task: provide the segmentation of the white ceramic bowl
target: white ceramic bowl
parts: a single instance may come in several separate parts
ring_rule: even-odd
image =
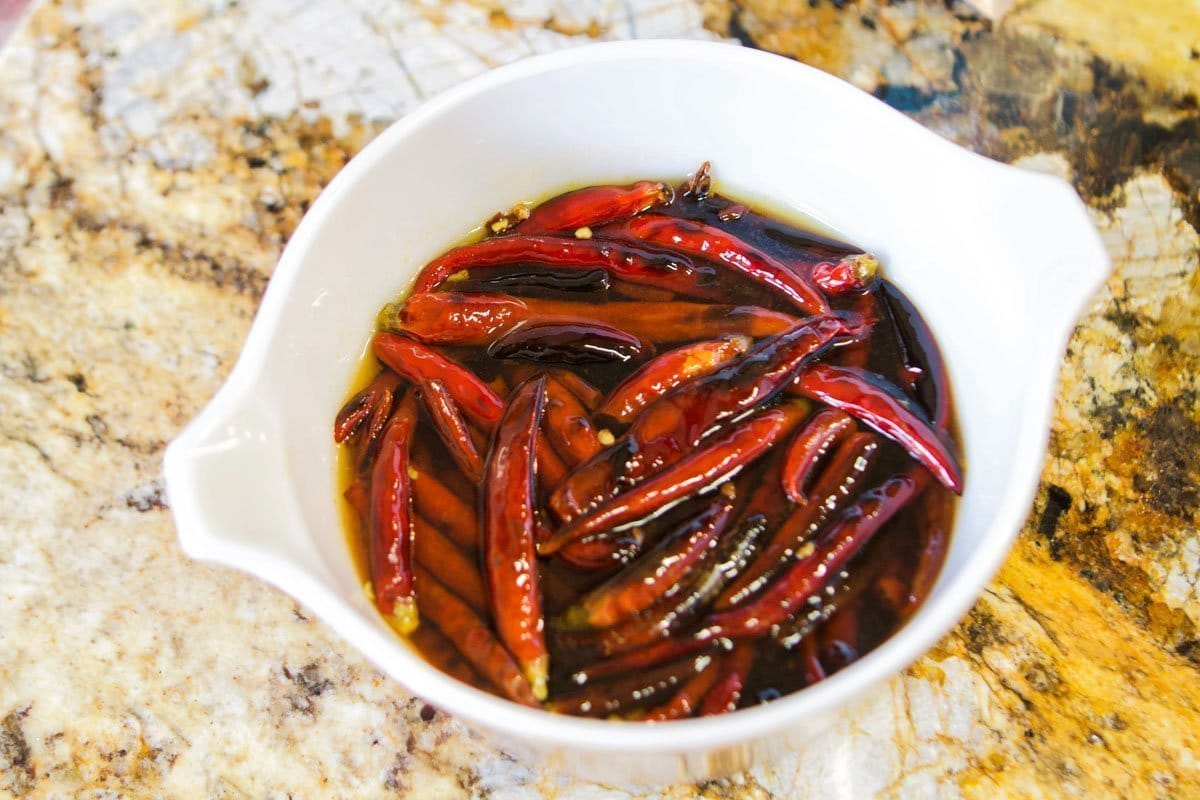
[[[1029,511],[1040,472],[1060,358],[1079,311],[1111,266],[1077,194],[1062,181],[1000,165],[949,143],[844,82],[790,60],[729,45],[659,41],[595,45],[531,59],[485,74],[434,99],[390,127],[344,169],[317,200],[285,249],[235,371],[213,401],[168,448],[164,470],[182,545],[191,556],[239,567],[289,592],[409,690],[495,736],[517,753],[539,753],[561,768],[610,782],[694,779],[740,768],[779,749],[798,747],[824,724],[821,717],[914,661],[954,625],[997,569]],[[653,725],[570,718],[523,708],[461,684],[429,666],[382,622],[364,596],[340,531],[331,424],[360,359],[378,307],[408,285],[418,268],[497,210],[524,199],[540,199],[569,185],[684,176],[708,158],[726,191],[814,217],[882,258],[888,275],[918,304],[942,345],[957,402],[968,475],[947,560],[929,599],[906,627],[858,662],[818,685],[768,704],[725,716]]]

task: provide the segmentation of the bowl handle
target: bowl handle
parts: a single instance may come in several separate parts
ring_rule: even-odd
[[[1040,268],[1029,276],[1030,306],[1039,309],[1046,319],[1057,321],[1064,335],[1068,335],[1095,294],[1112,270],[1111,260],[1087,207],[1071,185],[1062,179],[1044,174],[1021,171],[1016,185],[1004,199],[1004,204],[1015,211],[1017,217],[1011,230],[1023,230],[1031,240],[1054,244],[1030,256]]]
[[[296,521],[287,517],[295,514],[284,451],[277,421],[262,402],[262,392],[255,389],[227,386],[168,447],[164,457],[164,473],[168,498],[184,551],[193,558],[224,563],[254,572],[261,559],[295,556],[301,552],[284,532],[297,530]]]

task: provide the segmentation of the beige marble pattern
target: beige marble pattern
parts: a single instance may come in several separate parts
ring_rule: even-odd
[[[1162,10],[1180,25],[1139,48],[1104,31],[1082,0],[1033,0],[995,27],[961,6],[935,2],[775,2],[386,0],[65,0],[43,3],[0,56],[0,797],[298,797],[543,798],[1184,797],[1200,795],[1200,591],[1200,546],[1196,534],[1200,431],[1200,298],[1196,84],[1145,48],[1187,48],[1189,3]],[[255,580],[182,557],[161,489],[163,445],[214,393],[234,361],[281,246],[318,190],[374,133],[428,95],[501,62],[598,38],[724,35],[796,56],[843,76],[972,148],[1073,179],[1090,202],[1117,269],[1079,328],[1067,355],[1042,492],[1015,552],[966,620],[918,665],[847,709],[829,736],[785,760],[704,785],[651,789],[583,784],[518,761],[388,681],[292,600]]]

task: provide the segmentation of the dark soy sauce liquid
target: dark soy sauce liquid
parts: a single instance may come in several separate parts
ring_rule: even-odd
[[[839,611],[815,628],[816,654],[827,677],[885,641],[912,615],[924,597],[908,597],[922,549],[933,551],[924,571],[930,583],[944,560],[955,497],[934,480],[920,498],[890,521],[827,586],[833,588],[857,581],[866,583],[846,612]],[[871,308],[879,319],[866,345],[867,355],[863,366],[909,391],[911,401],[932,420],[940,415],[950,421],[949,387],[935,385],[941,359],[935,344],[925,336],[918,312],[897,287],[881,279],[868,294],[830,298],[831,305],[839,310]],[[669,207],[656,211],[717,226],[785,262],[815,263],[862,251],[852,246],[753,211],[742,204],[713,193],[701,199],[679,195]],[[600,271],[556,273],[540,266],[520,265],[481,271],[453,284],[452,291],[510,293],[520,296],[600,303],[617,300],[698,301],[659,289],[625,284]],[[581,689],[572,676],[590,661],[554,632],[553,618],[583,593],[620,571],[621,563],[606,571],[579,571],[556,559],[539,559],[551,665],[550,699]],[[606,395],[654,354],[630,362],[568,365],[489,358],[484,347],[446,348],[442,349],[504,394],[528,375],[547,367],[574,371]],[[756,705],[801,689],[807,684],[803,647],[768,636],[755,640],[756,658],[738,707]],[[425,621],[410,639],[429,661],[454,675],[489,691],[495,690],[468,665],[434,627]],[[428,420],[423,418],[413,447],[438,466],[442,481],[478,505],[478,490],[463,477]],[[718,270],[724,303],[756,305],[795,315],[795,307],[749,279],[725,276]],[[914,463],[904,450],[880,435],[880,457],[857,485],[865,489],[907,469]],[[685,503],[645,525],[647,544],[697,511],[709,496]],[[763,459],[734,481],[740,487],[756,487],[770,459]],[[355,518],[351,539],[361,565],[365,563],[363,537]],[[640,708],[646,710],[669,700],[674,690],[651,696]],[[625,427],[601,418],[595,424],[619,437]],[[856,624],[842,627],[835,622],[839,613],[853,613]],[[537,502],[540,507],[551,488],[539,484]],[[620,714],[637,718],[638,706],[622,708]],[[686,343],[659,344],[658,354]],[[780,490],[777,501],[790,510],[791,504]],[[838,349],[822,358],[839,364]],[[833,635],[824,628],[850,630],[850,635]],[[610,678],[614,691],[628,676]]]

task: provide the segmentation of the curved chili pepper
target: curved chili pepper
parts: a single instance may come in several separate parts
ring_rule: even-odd
[[[805,484],[811,481],[817,462],[827,454],[829,450],[854,432],[855,424],[851,417],[834,409],[826,409],[815,414],[795,436],[789,445],[782,470],[782,481],[787,496],[793,503],[802,504],[808,501]]]
[[[561,624],[570,628],[600,628],[612,626],[650,607],[661,597],[669,594],[708,551],[714,548],[731,519],[733,505],[726,497],[719,497],[700,512],[664,536],[655,547],[624,570],[581,598],[578,603],[562,615]]]
[[[698,445],[702,437],[718,424],[768,402],[789,383],[798,368],[828,346],[860,337],[866,332],[854,320],[832,315],[801,321],[778,336],[768,339],[711,375],[683,383],[647,407],[615,444],[575,470],[551,496],[548,504],[562,522],[570,522],[581,513],[614,496],[621,483],[632,484],[674,462]]]
[[[572,467],[595,456],[603,447],[599,440],[596,429],[590,418],[588,411],[578,397],[567,388],[557,377],[549,376],[546,383],[546,395],[543,430],[556,452]]]
[[[604,269],[614,278],[634,284],[643,284],[669,290],[673,293],[712,300],[720,297],[714,270],[706,266],[694,264],[688,257],[656,250],[640,245],[609,240],[537,235],[516,235],[489,239],[454,249],[426,265],[417,276],[412,292],[413,296],[433,292],[451,276],[464,270],[469,273],[518,264],[528,264],[551,267],[558,270],[573,269],[585,270]]]
[[[540,322],[530,320],[505,332],[488,346],[487,355],[499,359],[520,359],[529,361],[574,364],[627,362],[638,357],[651,348],[639,338],[609,325],[593,322],[565,321],[548,321]]]
[[[751,420],[743,422],[734,430],[714,440],[703,449],[682,458],[666,469],[557,531],[539,547],[540,554],[550,555],[565,545],[599,532],[628,526],[656,513],[660,513],[696,493],[702,492],[735,474],[767,452],[777,440],[801,420],[795,409],[784,407],[765,412]]]
[[[549,661],[545,644],[535,545],[536,514],[534,504],[535,452],[545,395],[545,378],[539,378],[526,382],[517,388],[497,427],[493,445],[487,461],[483,490],[484,502],[484,557],[494,619],[502,641],[513,654],[532,688],[534,696],[540,700],[546,698]]]
[[[420,395],[436,429],[450,454],[470,479],[477,482],[482,476],[483,462],[455,400],[442,381],[434,379],[419,382]]]
[[[673,596],[665,597],[644,612],[610,628],[583,632],[555,630],[556,640],[569,646],[577,657],[606,659],[575,673],[571,678],[580,686],[593,679],[654,665],[706,649],[710,645],[702,641],[689,642],[692,637],[676,635],[697,621],[727,584],[737,576],[750,560],[767,528],[764,517],[759,514],[751,514],[742,518],[731,534],[725,537],[715,554],[708,553],[687,579],[684,588]]]
[[[938,430],[945,431],[949,428],[951,407],[949,382],[943,358],[935,337],[910,299],[885,280],[879,291],[896,336],[902,347],[905,366],[908,370],[919,369],[919,363],[923,363],[927,368],[920,371],[927,391],[919,393],[921,404]]]
[[[585,685],[591,682],[646,669],[688,657],[711,653],[728,648],[729,641],[707,636],[686,635],[660,639],[647,647],[620,653],[613,657],[595,663],[572,674],[571,680],[578,685]]]
[[[929,470],[944,486],[960,495],[962,490],[962,471],[950,446],[943,438],[912,406],[899,390],[871,373],[848,367],[838,367],[828,364],[814,364],[802,370],[795,382],[795,391],[848,413],[901,445],[916,461]]]
[[[412,296],[402,304],[393,304],[385,308],[378,321],[381,329],[402,331],[428,344],[486,346],[519,324],[530,320],[604,324],[618,327],[630,334],[649,341],[674,342],[704,339],[723,334],[740,334],[757,338],[777,334],[793,325],[797,319],[787,314],[753,306],[738,306],[678,301],[665,302],[613,301],[600,304],[527,297],[519,299],[509,295],[439,292]]]
[[[551,487],[560,485],[568,473],[568,468],[552,446],[544,431],[539,431],[535,445],[536,473],[538,484],[549,491]]]
[[[880,266],[879,262],[873,255],[862,253],[843,257],[838,262],[824,261],[811,266],[810,274],[814,283],[828,294],[841,295],[865,291],[875,282]]]
[[[425,659],[463,683],[473,686],[485,685],[490,682],[483,678],[463,656],[450,640],[433,625],[420,626],[408,636],[409,640],[417,649]]]
[[[461,409],[475,422],[488,430],[498,421],[504,407],[503,401],[481,380],[467,369],[416,341],[382,331],[374,336],[372,346],[377,357],[402,376],[415,383],[425,380],[440,380]]]
[[[334,434],[335,443],[342,443],[357,431],[369,418],[371,422],[366,433],[370,439],[374,439],[382,429],[392,409],[394,393],[399,384],[399,376],[385,368],[377,374],[370,384],[349,400],[342,408],[335,419]],[[382,420],[378,419],[380,409],[386,408]]]
[[[804,312],[814,315],[828,313],[829,307],[823,296],[801,276],[768,254],[721,229],[702,223],[656,214],[645,214],[618,225],[605,228],[605,234],[640,242],[727,267],[735,272],[767,287],[786,298]]]
[[[930,593],[944,562],[949,544],[950,522],[952,515],[952,506],[940,492],[930,492],[918,514],[918,528],[919,532],[917,558],[904,604],[896,609],[903,619],[911,614]]]
[[[411,480],[414,507],[419,514],[437,526],[453,540],[456,545],[469,554],[477,552],[479,548],[480,527],[475,509],[438,478],[431,460],[419,452],[415,459],[417,466],[417,476]]]
[[[590,571],[609,571],[631,561],[640,553],[644,540],[641,530],[637,527],[619,532],[606,534],[577,541],[565,546],[554,554],[556,558],[578,569]],[[541,537],[539,544],[546,539]]]
[[[650,361],[631,375],[610,393],[599,412],[627,424],[647,405],[686,381],[710,374],[748,351],[753,343],[749,337],[742,335],[730,335],[718,339],[687,345],[665,353]]]
[[[418,515],[413,519],[413,552],[416,564],[434,576],[443,584],[471,606],[475,612],[483,618],[487,617],[489,604],[486,586],[475,559],[467,557],[455,544],[434,525]]]
[[[756,651],[750,642],[738,642],[732,651],[723,661],[720,678],[704,698],[698,710],[699,716],[710,716],[735,711],[739,703],[755,659]]]
[[[415,398],[409,393],[402,400],[383,434],[370,482],[369,563],[375,602],[381,613],[390,618],[392,624],[400,633],[409,633],[417,627],[419,621],[412,574],[412,513],[410,505],[409,451],[417,420]]]
[[[423,573],[420,578],[421,612],[448,638],[468,661],[506,697],[520,704],[537,707],[538,701],[511,655],[492,633],[489,625],[477,616],[467,604],[428,573]]]
[[[660,182],[641,181],[625,186],[600,185],[569,192],[544,202],[533,209],[528,219],[518,224],[517,231],[522,234],[572,232],[584,227],[594,227],[636,215],[659,205],[669,204],[673,198],[672,190]]]
[[[634,674],[606,682],[602,685],[592,686],[556,698],[546,705],[551,711],[593,717],[608,717],[629,712],[647,706],[687,682],[700,668],[700,661],[707,667],[707,662],[700,659],[685,659],[677,663],[667,664],[639,674]]]
[[[546,374],[553,378],[574,395],[588,412],[593,412],[599,407],[603,400],[603,393],[598,389],[576,373],[559,368],[546,369]]]
[[[821,475],[812,491],[812,501],[796,509],[775,531],[766,547],[749,567],[722,595],[715,604],[716,610],[725,610],[739,605],[762,589],[787,562],[809,541],[830,518],[848,503],[857,484],[873,465],[879,446],[878,438],[869,433],[854,434],[840,446]]]
[[[643,719],[649,722],[657,722],[690,717],[694,716],[701,703],[721,674],[722,656],[709,657],[708,663],[698,669],[697,673],[685,683],[670,700],[648,711]]]
[[[887,480],[866,492],[842,514],[837,523],[819,538],[812,553],[795,561],[777,580],[751,601],[737,607],[711,615],[696,638],[707,639],[722,637],[739,638],[758,636],[783,621],[805,603],[823,584],[829,574],[840,569],[900,510],[920,494],[927,482],[918,471],[910,470]]]

